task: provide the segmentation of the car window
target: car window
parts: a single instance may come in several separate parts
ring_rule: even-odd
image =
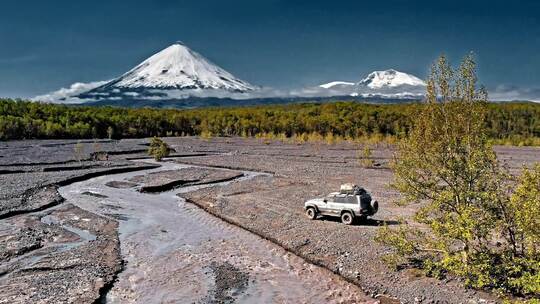
[[[347,203],[352,204],[357,204],[357,200],[356,196],[349,196],[346,198],[347,202]]]
[[[337,203],[352,204],[356,204],[357,202],[356,197],[352,195],[339,195],[341,196],[337,196],[332,200]]]
[[[346,197],[341,196],[337,196],[334,198],[334,202],[341,203],[346,203]]]

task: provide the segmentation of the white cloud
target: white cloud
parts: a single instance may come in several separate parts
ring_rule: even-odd
[[[489,96],[490,100],[499,101],[506,101],[523,100],[536,102],[540,102],[540,87],[534,87],[526,88],[513,85],[498,85],[495,89],[488,91]]]
[[[152,100],[185,99],[192,96],[199,97],[206,97],[229,98],[243,100],[247,99],[266,98],[324,97],[339,96],[359,96],[368,97],[379,96],[397,98],[405,98],[418,97],[423,95],[425,90],[415,87],[407,87],[393,88],[382,90],[375,90],[363,87],[355,86],[337,86],[328,88],[323,88],[319,86],[310,87],[295,89],[283,90],[267,87],[263,87],[257,90],[245,93],[236,93],[223,90],[152,90],[152,92],[159,93],[154,96],[146,96],[145,99]],[[45,102],[74,104],[106,98],[112,100],[119,100],[123,98],[116,96],[110,96],[107,98],[108,93],[95,93],[96,99],[92,100],[73,97],[102,85],[110,81],[97,81],[88,83],[75,83],[67,88],[62,88],[56,91],[46,94],[38,96],[32,98],[32,100]],[[503,101],[524,100],[540,102],[540,87],[525,88],[512,85],[500,85],[489,91],[489,99],[495,101]],[[127,91],[121,94],[129,98],[136,98],[140,93]],[[115,89],[113,95],[120,93],[120,90]]]
[[[97,82],[84,83],[78,82],[73,84],[67,88],[62,88],[56,91],[51,92],[46,94],[33,97],[32,100],[45,102],[58,103],[69,103],[67,104],[76,103],[81,103],[87,100],[82,100],[73,96],[77,95],[95,88],[100,86],[110,81],[95,81]]]
[[[282,90],[266,87],[259,88],[260,89],[243,93],[237,92],[232,92],[224,90],[218,90],[214,89],[204,90],[197,89],[193,90],[152,90],[152,92],[159,93],[163,93],[167,96],[157,96],[153,99],[161,99],[159,100],[168,99],[185,99],[191,97],[208,97],[225,98],[240,99],[238,100],[247,99],[261,98],[280,97],[290,97],[292,96],[290,91]]]
[[[228,98],[240,100],[270,98],[294,98],[301,97],[305,98],[314,97],[349,96],[361,96],[369,97],[373,95],[393,97],[401,97],[402,92],[398,91],[394,92],[387,92],[368,90],[360,90],[355,86],[339,87],[335,87],[328,89],[317,86],[315,87],[309,87],[285,90],[268,87],[262,87],[257,90],[243,93],[212,89],[206,90],[197,89],[193,90],[160,90],[158,89],[150,90],[150,93],[155,93],[154,97],[150,94],[143,99],[152,100],[186,99],[190,97],[202,97]],[[90,83],[74,83],[68,88],[64,88],[47,94],[34,97],[33,100],[47,102],[72,104],[81,103],[103,99],[114,100],[120,100],[119,93],[128,98],[135,98],[141,94],[129,91],[121,92],[117,89],[112,90],[112,97],[107,93],[93,93],[94,99],[81,99],[73,97],[107,83],[109,81],[99,81]],[[409,97],[416,94],[407,92],[403,97]]]
[[[362,96],[366,97],[379,96],[393,97],[397,98],[404,97],[414,97],[422,95],[425,92],[411,91],[402,91],[398,89],[388,90],[381,90],[361,89],[356,86],[340,87],[336,87],[328,89],[318,86],[314,87],[309,87],[285,90],[267,87],[263,87],[257,90],[243,93],[237,93],[224,90],[217,90],[213,89],[209,90],[153,90],[151,91],[158,94],[147,99],[159,100],[176,99],[185,99],[191,97],[205,97],[228,98],[241,100],[250,99],[273,98],[295,98],[300,97],[304,98],[317,97],[348,96]]]

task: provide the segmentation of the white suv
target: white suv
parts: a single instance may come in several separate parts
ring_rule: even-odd
[[[342,223],[349,225],[353,223],[355,219],[364,219],[375,214],[378,210],[378,201],[372,201],[371,195],[364,189],[352,184],[346,184],[341,186],[340,192],[333,192],[323,198],[312,199],[307,201],[304,206],[308,218],[312,219],[316,219],[319,215],[337,217],[341,218]]]

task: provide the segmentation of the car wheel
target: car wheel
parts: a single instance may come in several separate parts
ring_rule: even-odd
[[[349,212],[344,212],[341,216],[341,220],[343,224],[350,225],[352,224],[354,219],[351,213]]]
[[[309,219],[314,220],[316,218],[317,214],[315,209],[311,207],[310,207],[306,209],[306,214]]]
[[[373,214],[377,213],[379,208],[379,204],[378,201],[374,201],[373,206]]]
[[[366,215],[362,215],[358,217],[357,218],[357,219],[359,223],[363,223],[366,222],[368,217]]]

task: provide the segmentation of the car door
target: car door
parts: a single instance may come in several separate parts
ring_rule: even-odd
[[[346,195],[339,194],[335,196],[334,196],[332,200],[328,202],[328,207],[330,214],[336,216],[340,216],[341,212],[346,206]]]
[[[332,208],[332,204],[334,200],[335,196],[331,194],[331,195],[326,196],[323,200],[323,203],[319,204],[318,207],[321,214],[326,215],[334,215],[333,209]]]

